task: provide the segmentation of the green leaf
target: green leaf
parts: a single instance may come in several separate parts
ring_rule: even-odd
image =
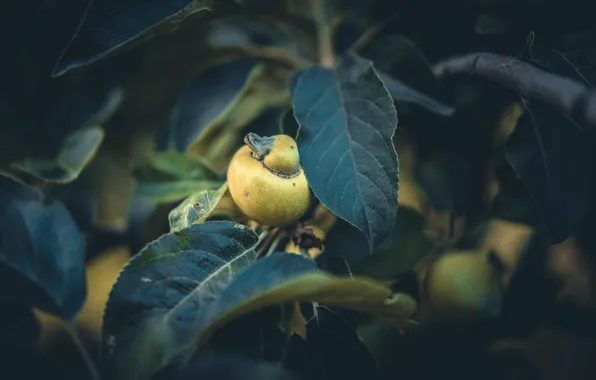
[[[235,319],[272,305],[279,305],[291,301],[323,303],[356,309],[387,318],[397,323],[404,323],[415,310],[415,301],[403,294],[392,295],[391,289],[368,279],[338,278],[319,271],[314,261],[298,255],[286,253],[275,253],[255,262],[256,254],[253,248],[257,240],[256,234],[247,227],[229,222],[207,222],[194,225],[177,233],[170,233],[152,243],[130,260],[123,270],[111,293],[104,318],[104,357],[110,378],[145,379],[178,358],[188,357],[198,348],[203,346],[218,329]]]
[[[144,162],[134,169],[133,174],[137,180],[143,181],[162,180],[214,180],[219,178],[213,171],[208,163],[198,157],[194,157],[177,151],[168,149],[162,152],[157,152]]]
[[[257,62],[252,60],[241,60],[227,63],[206,69],[189,85],[171,111],[157,138],[159,150],[171,149],[183,152],[195,141],[205,133],[207,128],[235,105],[258,68]]]
[[[201,223],[205,221],[216,207],[224,194],[228,190],[227,182],[217,190],[204,190],[192,195],[170,212],[168,217],[171,232],[179,231],[192,225],[192,224]]]
[[[84,241],[78,227],[64,206],[58,202],[48,197],[38,190],[4,176],[0,175],[0,298],[22,302],[69,321],[75,318],[83,304],[86,294],[86,284],[84,263],[85,257]]]
[[[544,104],[533,102],[519,119],[515,130],[506,143],[505,155],[508,162],[524,184],[535,203],[546,223],[552,244],[560,243],[569,237],[575,230],[586,213],[591,202],[594,185],[594,172],[596,159],[592,142],[585,131],[580,130],[567,118]]]
[[[413,209],[402,206],[398,211],[397,221],[393,231],[389,238],[375,251],[373,255],[367,257],[357,265],[351,267],[354,274],[364,275],[381,280],[395,280],[397,276],[414,268],[417,263],[428,254],[434,246],[433,241],[424,233],[425,223],[425,218]]]
[[[338,314],[325,306],[317,306],[316,311],[316,317],[310,319],[306,326],[306,340],[295,334],[292,337],[289,343],[289,351],[283,366],[299,374],[305,379],[321,380],[336,379],[354,380],[367,379],[380,379],[379,372],[373,356],[358,335],[354,327]]]
[[[366,58],[374,62],[375,67],[378,71],[381,78],[394,99],[398,101],[416,103],[429,111],[442,116],[450,116],[455,113],[455,109],[439,100],[441,95],[440,84],[433,72],[427,59],[414,42],[402,35],[396,34],[387,34],[376,38],[372,43],[362,54]]]
[[[196,180],[180,180],[178,181],[167,181],[155,182],[157,181],[138,182],[135,188],[135,197],[149,199],[157,203],[170,203],[182,200],[187,197],[196,192],[204,190],[211,190],[219,188],[222,184],[222,181]]]
[[[346,55],[336,70],[315,66],[300,73],[293,90],[294,104],[294,115],[300,126],[298,143],[301,160],[306,176],[313,191],[322,204],[337,215],[355,226],[366,235],[371,252],[387,237],[394,226],[397,208],[398,162],[392,140],[397,124],[397,116],[393,101],[374,69],[371,62],[354,55]]]
[[[155,0],[150,2],[139,0],[96,0],[90,1],[74,34],[58,60],[53,72],[53,76],[59,76],[74,68],[90,64],[96,61],[131,48],[157,35],[171,32],[177,29],[182,21],[196,13],[211,10],[212,0],[183,0],[179,1],[163,0]]]
[[[104,132],[102,128],[98,126],[92,126],[76,131],[65,138],[59,151],[55,157],[47,160],[42,158],[34,157],[27,157],[11,165],[19,170],[23,171],[45,181],[59,183],[67,183],[75,180],[94,157],[104,137]]]
[[[211,311],[211,305],[236,274],[255,259],[254,246],[259,238],[249,227],[229,222],[210,222],[202,224],[197,224],[178,232],[166,234],[148,245],[131,259],[121,273],[110,294],[104,315],[103,332],[103,351],[104,363],[109,379],[146,379],[165,366],[175,357],[186,352],[193,344],[198,331]]]

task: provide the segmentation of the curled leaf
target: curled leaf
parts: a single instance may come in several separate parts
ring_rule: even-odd
[[[217,206],[222,198],[228,187],[227,188],[227,182],[217,190],[203,190],[192,195],[171,211],[168,218],[169,219],[170,229],[173,232],[181,230],[193,224],[204,222]]]

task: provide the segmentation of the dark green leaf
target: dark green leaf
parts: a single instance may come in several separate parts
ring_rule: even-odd
[[[242,356],[217,353],[208,353],[210,354],[200,356],[176,372],[159,377],[153,380],[194,380],[201,379],[234,380],[240,379],[247,380],[301,380],[298,376],[273,363],[252,361]]]
[[[400,207],[393,232],[390,236],[371,256],[367,257],[360,263],[352,267],[353,273],[364,275],[381,280],[395,280],[397,276],[412,269],[416,264],[430,252],[434,245],[432,240],[424,233],[425,223],[425,218],[413,209],[406,207]]]
[[[391,297],[391,291],[382,285],[365,279],[337,278],[320,272],[313,261],[298,255],[286,253],[276,253],[254,262],[256,255],[253,246],[257,239],[255,234],[247,227],[229,222],[207,222],[194,225],[177,233],[170,233],[152,243],[134,257],[124,269],[110,296],[104,319],[104,350],[107,368],[112,378],[143,379],[179,358],[192,354],[193,349],[201,346],[222,326],[237,318],[271,305],[283,304],[292,300],[336,304],[362,310],[403,323],[415,309],[415,302],[401,293]]]
[[[299,152],[306,176],[315,195],[327,208],[362,231],[367,237],[371,252],[386,238],[394,226],[397,208],[398,162],[392,140],[397,124],[397,115],[392,99],[376,73],[371,62],[353,55],[346,55],[336,70],[315,66],[301,73],[293,90],[294,104],[294,114],[300,126]]]
[[[389,34],[378,37],[363,53],[364,57],[374,62],[380,76],[393,98],[398,101],[417,103],[429,111],[442,116],[450,116],[455,113],[455,109],[439,100],[440,96],[440,83],[432,72],[429,62],[413,41],[399,34]]]
[[[196,140],[200,137],[202,132],[219,117],[231,108],[242,94],[252,74],[257,66],[257,61],[245,60],[227,63],[207,69],[188,87],[170,113],[158,137],[158,149],[163,150],[169,148],[183,152]]]
[[[90,2],[74,35],[61,55],[54,69],[53,76],[59,76],[74,68],[86,65],[121,51],[129,49],[140,43],[159,34],[167,33],[176,30],[182,21],[195,13],[211,9],[212,1],[208,0],[181,0],[177,1],[165,0],[146,1],[138,0],[96,0]]]
[[[162,152],[158,152],[154,154],[136,168],[133,173],[136,179],[140,181],[169,180],[216,180],[218,177],[209,166],[209,164],[197,157],[188,155],[174,150],[167,150]]]
[[[259,260],[241,272],[220,295],[209,311],[209,317],[205,322],[204,329],[197,337],[199,344],[207,340],[216,329],[233,319],[264,307],[292,301],[313,302],[344,307],[386,317],[397,323],[404,323],[415,309],[415,301],[403,294],[391,294],[391,290],[379,283],[365,278],[339,277],[332,276],[319,270],[315,262],[300,255],[282,252],[276,253]]]
[[[83,239],[75,222],[62,204],[46,196],[37,189],[25,185],[0,175],[0,298],[15,299],[67,320],[73,320],[82,306],[86,295],[86,285],[84,265],[85,251]],[[20,289],[15,294],[14,289]]]
[[[32,347],[36,344],[41,332],[41,327],[30,306],[16,301],[3,301],[0,301],[0,308],[2,312],[0,315],[0,352],[2,354],[23,348],[27,349]]]
[[[411,87],[381,71],[379,71],[379,75],[392,97],[397,101],[416,103],[424,108],[441,116],[450,116],[455,113],[455,109],[452,107],[438,101],[412,87]]]
[[[144,379],[169,364],[173,358],[186,353],[212,313],[213,302],[239,271],[255,259],[254,246],[258,238],[254,231],[245,226],[229,222],[209,222],[194,225],[182,231],[167,234],[148,245],[131,259],[120,275],[111,292],[104,316],[103,333],[104,345],[103,350],[106,369],[112,379]]]
[[[102,128],[98,126],[92,126],[77,131],[67,136],[57,154],[53,159],[46,160],[42,158],[28,157],[20,161],[13,164],[13,167],[30,174],[40,179],[50,182],[63,183],[67,183],[75,180],[94,157],[104,137],[104,132]]]
[[[284,363],[285,367],[301,375],[306,379],[321,380],[379,379],[379,373],[375,361],[370,352],[361,340],[352,325],[330,309],[320,305],[317,309],[317,316],[309,321],[307,325],[307,336],[306,340],[297,335],[293,335],[289,345],[289,353]]]
[[[190,225],[203,222],[217,206],[223,195],[228,190],[227,183],[216,190],[204,190],[192,195],[170,212],[168,217],[171,232],[175,232],[181,230],[190,226]]]
[[[182,180],[178,181],[168,181],[156,182],[152,181],[146,182],[138,182],[135,189],[135,197],[151,200],[160,203],[170,203],[182,200],[187,197],[196,192],[204,190],[211,190],[219,188],[222,184],[222,181],[196,180]]]
[[[570,236],[586,213],[590,202],[593,189],[596,157],[594,155],[593,143],[586,133],[573,124],[564,116],[540,103],[531,103],[519,120],[516,128],[506,144],[506,158],[528,190],[545,221],[553,244],[560,243]]]

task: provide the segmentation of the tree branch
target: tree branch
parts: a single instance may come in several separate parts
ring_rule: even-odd
[[[278,63],[291,69],[302,69],[310,66],[314,63],[306,59],[288,52],[284,49],[272,46],[253,45],[249,44],[247,45],[238,45],[213,48],[213,53],[218,57],[217,61],[221,60],[225,61],[230,59],[239,58],[253,58],[265,61],[274,62]]]
[[[555,74],[549,73],[515,58],[489,53],[474,53],[469,55],[458,56],[441,61],[433,66],[433,72],[439,77],[448,75],[467,74],[481,76],[498,83],[518,93],[526,99],[535,99],[546,103],[580,122],[586,122],[596,127],[596,92],[585,85],[572,79]]]

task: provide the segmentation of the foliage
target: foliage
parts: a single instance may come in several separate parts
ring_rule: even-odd
[[[593,83],[596,58],[591,50],[596,34],[579,5],[567,5],[571,16],[553,20],[549,15],[555,1],[521,1],[523,12],[509,1],[422,1],[286,0],[274,2],[251,0],[94,0],[85,4],[71,0],[21,2],[10,0],[0,5],[0,25],[7,26],[12,15],[22,28],[2,46],[15,61],[4,60],[0,84],[0,258],[1,352],[28,356],[40,338],[40,311],[64,321],[92,377],[110,379],[179,379],[194,378],[333,379],[438,378],[467,363],[452,352],[461,350],[475,363],[455,377],[496,378],[507,371],[497,343],[528,338],[543,324],[567,331],[593,332],[594,304],[582,304],[552,277],[554,257],[561,246],[575,246],[585,262],[593,263],[594,167],[594,129],[596,122]],[[265,136],[286,134],[294,138],[314,202],[300,221],[283,228],[261,225],[242,214],[228,191],[226,168],[249,132]],[[89,353],[75,326],[95,285],[85,274],[90,262],[117,246],[126,246],[131,254],[109,291],[102,318],[99,360]],[[411,352],[422,353],[428,363],[413,359]],[[117,222],[104,226],[113,213]]]

